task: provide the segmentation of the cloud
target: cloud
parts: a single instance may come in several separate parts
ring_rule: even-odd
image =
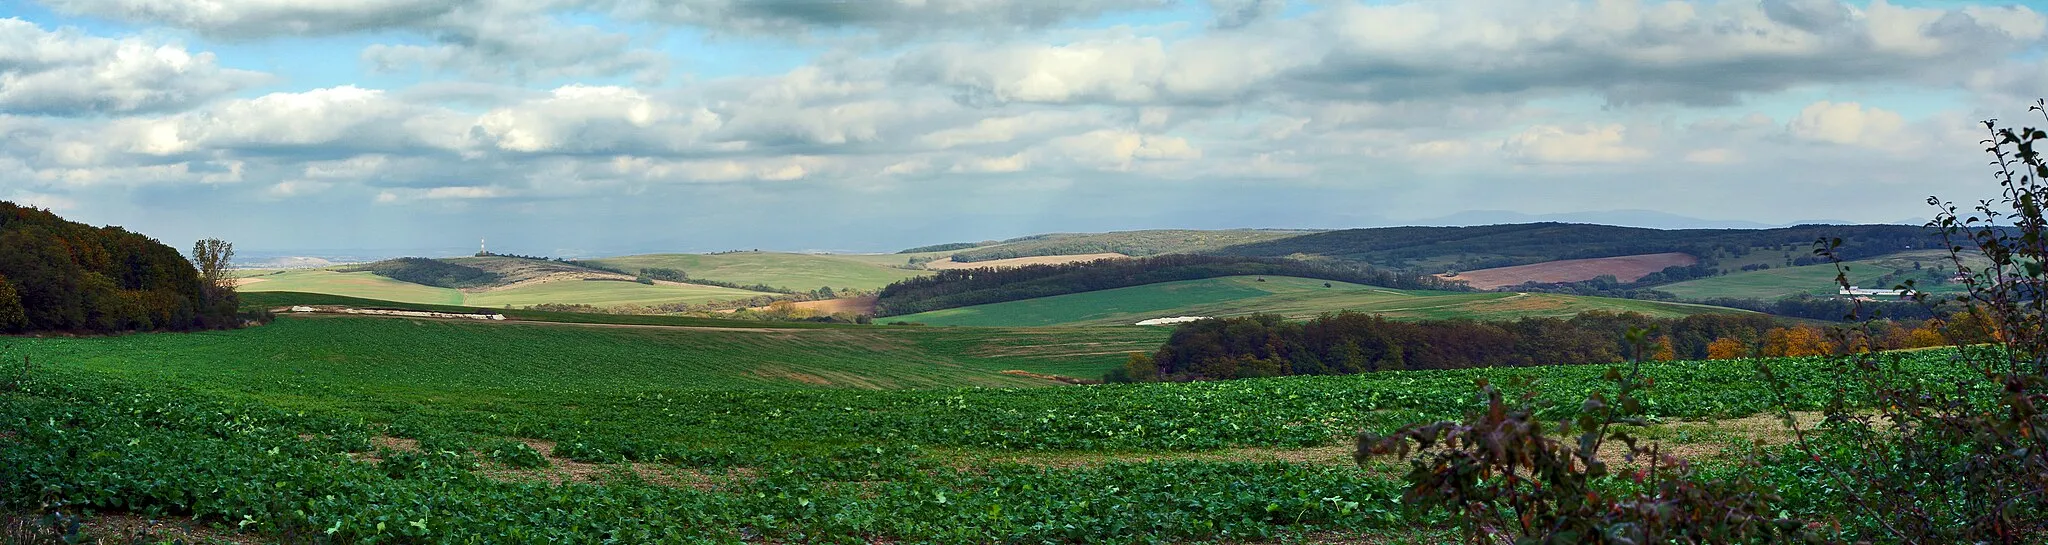
[[[549,96],[491,110],[478,117],[468,133],[481,144],[503,151],[522,153],[610,153],[671,154],[707,149],[706,135],[722,126],[723,120],[704,108],[679,107],[664,103],[636,90],[613,86],[590,86],[572,85],[555,89]]]
[[[1894,112],[1872,107],[1866,107],[1854,102],[1839,103],[1820,101],[1803,108],[1787,127],[1788,133],[1803,140],[1833,144],[1886,148],[1900,145],[1901,130],[1906,126],[1903,117]]]
[[[180,110],[269,80],[258,72],[221,68],[212,53],[194,53],[177,44],[134,37],[116,39],[91,36],[71,28],[48,31],[27,20],[0,18],[0,113],[72,116],[103,114],[130,114]]]
[[[136,23],[165,25],[233,38],[255,38],[282,35],[326,35],[407,26],[415,21],[445,15],[462,8],[482,4],[471,0],[73,0],[40,0],[60,13],[96,16]]]
[[[1121,11],[1161,9],[1172,5],[1171,0],[860,0],[838,1],[798,0],[614,0],[598,3],[611,5],[615,13],[628,18],[702,27],[725,33],[798,34],[837,29],[872,30],[894,35],[949,33],[977,30],[1037,28]]]
[[[1631,162],[1647,158],[1652,154],[1645,149],[1630,145],[1627,128],[1618,124],[1600,126],[1566,127],[1543,125],[1533,127],[1507,138],[1500,148],[1508,156],[1526,163],[1578,164]]]
[[[1213,26],[1219,28],[1239,28],[1261,20],[1275,16],[1286,8],[1286,0],[1208,0],[1209,6],[1214,13]]]

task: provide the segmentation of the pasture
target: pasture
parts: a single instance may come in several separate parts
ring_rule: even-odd
[[[1238,276],[1155,284],[949,309],[882,318],[880,322],[904,321],[939,325],[1024,327],[1078,325],[1125,325],[1152,318],[1187,315],[1219,317],[1271,312],[1296,319],[1345,310],[1381,314],[1398,319],[1510,319],[1539,316],[1566,317],[1589,310],[1632,311],[1658,317],[1674,317],[1713,312],[1744,312],[1725,308],[1634,300],[1550,294],[1478,293],[1398,290],[1355,284],[1289,277],[1256,277]]]

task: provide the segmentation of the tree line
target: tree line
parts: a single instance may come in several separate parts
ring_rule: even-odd
[[[1171,254],[1144,258],[1107,259],[1078,263],[1029,265],[1015,268],[981,268],[944,270],[932,275],[910,278],[888,285],[881,290],[877,304],[877,316],[891,316],[935,310],[1176,281],[1247,275],[1288,276],[1347,282],[1402,289],[1470,290],[1461,285],[1427,275],[1403,273],[1354,264],[1334,265],[1282,259]]]
[[[220,241],[203,241],[195,250],[195,257],[209,257],[208,277],[176,250],[149,237],[112,226],[95,227],[66,220],[49,211],[0,200],[0,332],[64,331],[104,332],[222,328],[237,326],[237,302],[227,264],[233,255],[230,247]]]
[[[1631,312],[1590,311],[1570,318],[1527,318],[1511,321],[1440,320],[1407,322],[1349,311],[1296,322],[1269,315],[1203,320],[1180,325],[1163,346],[1151,355],[1134,354],[1129,363],[1105,376],[1105,381],[1203,380],[1302,375],[1337,375],[1384,371],[1619,362],[1632,357],[1654,360],[1690,360],[1819,355],[1850,351],[1929,347],[1947,344],[1944,330],[1966,340],[1990,340],[1992,328],[1961,313],[1924,321],[1894,320],[1875,330],[1795,324],[1760,314],[1707,314],[1671,319],[1654,318]],[[1632,328],[1658,331],[1647,353],[1634,355],[1626,334]]]

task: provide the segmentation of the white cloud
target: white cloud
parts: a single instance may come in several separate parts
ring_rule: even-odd
[[[1618,163],[1635,161],[1650,157],[1650,152],[1629,142],[1628,129],[1618,124],[1596,126],[1568,127],[1539,125],[1507,138],[1500,149],[1511,158],[1530,163],[1580,164],[1585,163]]]
[[[0,113],[24,113],[50,115],[129,114],[175,110],[189,107],[268,80],[262,73],[220,67],[212,53],[187,51],[182,45],[134,37],[116,39],[90,36],[77,29],[46,30],[24,19],[0,19]]]
[[[1820,101],[1806,107],[1788,124],[1788,132],[1801,139],[1832,144],[1874,147],[1894,147],[1899,145],[1905,120],[1897,113],[1873,107],[1866,107],[1854,102],[1839,103]]]

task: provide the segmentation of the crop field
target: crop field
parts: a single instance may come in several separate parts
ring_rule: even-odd
[[[1287,277],[1227,277],[1164,283],[933,311],[880,319],[886,322],[905,321],[937,325],[990,326],[1125,325],[1152,318],[1188,315],[1219,317],[1264,312],[1299,318],[1346,310],[1380,314],[1399,319],[1443,319],[1447,318],[1508,319],[1535,316],[1567,317],[1587,310],[1633,311],[1659,317],[1674,317],[1713,312],[1744,312],[1727,308],[1622,299],[1548,294],[1483,293],[1411,291],[1335,282]]]
[[[1837,293],[1837,268],[1831,264],[1812,265],[1774,268],[1756,271],[1746,271],[1658,286],[1653,289],[1669,292],[1688,299],[1731,298],[1749,298],[1767,300],[1800,294],[1829,295]],[[1961,285],[1939,282],[1922,275],[1926,269],[1941,268],[1952,273],[1953,265],[1945,252],[1935,251],[1908,252],[1848,263],[1850,283],[1866,288],[1889,289],[1900,282],[1879,283],[1879,277],[1899,271],[1908,271],[1903,277],[1914,278],[1920,289],[1933,293],[1950,293],[1961,289]],[[1921,270],[1912,269],[1915,263],[1920,264]]]
[[[1152,351],[1164,338],[1164,332],[1141,328],[1103,328],[1055,336],[1027,330],[876,327],[799,329],[638,326],[605,324],[478,323],[461,321],[315,315],[282,317],[269,326],[229,331],[173,335],[137,335],[113,339],[48,339],[33,341],[36,347],[86,368],[118,374],[229,373],[287,381],[305,374],[379,375],[449,390],[492,391],[523,388],[615,392],[685,388],[776,388],[799,387],[893,388],[968,386],[1043,386],[1056,382],[1001,374],[1005,370],[1093,377],[1122,361],[1128,351]]]
[[[691,303],[747,298],[765,293],[712,286],[667,284],[651,285],[618,281],[591,281],[574,279],[522,285],[485,291],[466,291],[402,282],[366,272],[347,273],[324,270],[299,270],[243,278],[239,291],[252,293],[285,292],[318,293],[408,303],[486,307],[523,306],[546,303],[587,304],[598,306],[627,305],[649,305],[680,302]]]
[[[872,390],[749,378],[761,365],[722,371],[689,351],[745,351],[764,361],[805,352],[818,372],[836,369],[910,386],[986,384],[986,370],[1045,358],[1042,344],[1100,339],[1072,331],[998,341],[972,338],[1002,330],[903,328],[895,356],[861,360],[851,338],[779,338],[774,330],[669,338],[673,331],[314,317],[229,333],[0,340],[1,362],[27,356],[41,363],[25,388],[0,398],[0,433],[15,443],[0,452],[0,494],[159,517],[198,518],[220,527],[267,535],[320,535],[340,542],[409,543],[486,539],[497,542],[1099,542],[1379,538],[1371,541],[1432,543],[1443,521],[1403,509],[1395,464],[1354,467],[1345,460],[1345,436],[1427,418],[1453,417],[1474,407],[1473,380],[1481,376],[1549,403],[1545,417],[1568,417],[1582,395],[1602,389],[1603,366],[1565,366],[1140,385]],[[1646,410],[1669,429],[1657,436],[1710,454],[1749,441],[1681,420],[1746,417],[1771,408],[1776,397],[1756,380],[1753,361],[1646,364],[1657,385],[1644,396]],[[1817,360],[1781,360],[1771,363],[1794,386],[1787,398],[1793,409],[1812,409],[1834,388]],[[1891,356],[1901,370],[1932,375],[1954,371],[1940,350]],[[987,352],[949,365],[883,362],[919,349]]]
[[[689,284],[667,284],[651,285],[622,281],[565,280],[465,293],[462,304],[481,307],[524,306],[545,303],[562,303],[585,304],[602,307],[626,305],[653,305],[667,303],[699,303],[740,299],[766,294],[761,292],[721,287]]]
[[[632,271],[642,268],[670,268],[684,271],[689,277],[748,285],[760,284],[797,290],[811,290],[823,287],[875,290],[895,281],[926,274],[921,271],[893,268],[888,265],[905,263],[910,255],[850,256],[764,252],[741,252],[724,254],[655,254],[618,257],[591,260],[601,265]]]

